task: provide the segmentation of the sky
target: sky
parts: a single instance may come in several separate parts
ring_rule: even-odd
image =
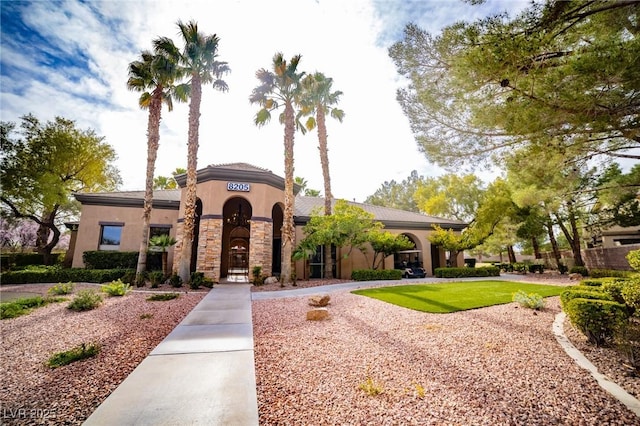
[[[44,122],[59,116],[75,121],[79,129],[92,129],[117,151],[116,165],[123,180],[120,190],[144,190],[146,162],[146,134],[148,111],[138,108],[139,93],[127,90],[128,64],[140,58],[140,51],[151,49],[153,39],[165,35],[181,46],[176,21],[196,21],[200,32],[219,36],[218,60],[228,62],[231,72],[224,77],[230,89],[224,93],[205,85],[201,108],[198,169],[211,164],[246,162],[284,176],[284,129],[275,116],[266,126],[256,127],[253,120],[259,108],[249,102],[249,94],[259,83],[254,74],[261,68],[270,69],[273,56],[280,51],[287,60],[300,53],[299,71],[320,72],[333,79],[333,89],[343,92],[338,107],[346,113],[342,123],[329,119],[327,125],[332,190],[334,197],[362,202],[386,181],[402,182],[414,170],[425,177],[445,174],[419,152],[408,121],[396,99],[396,90],[404,84],[387,52],[391,45],[402,39],[404,26],[412,21],[433,34],[459,20],[469,21],[505,11],[512,16],[527,6],[530,0],[490,0],[478,7],[459,0],[274,0],[170,1],[163,0],[31,1],[0,0],[1,16],[0,71],[0,120],[19,123],[21,116],[31,113]],[[168,176],[178,167],[187,167],[188,104],[175,103],[172,112],[163,107],[156,175]],[[306,179],[309,189],[324,189],[317,143],[317,132],[295,133],[295,175]]]

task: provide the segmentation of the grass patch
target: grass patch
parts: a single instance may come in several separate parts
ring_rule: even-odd
[[[369,297],[418,311],[433,313],[447,313],[485,307],[512,302],[514,293],[521,291],[538,294],[543,297],[556,296],[566,289],[566,287],[505,281],[482,280],[484,281],[475,281],[434,284],[397,286],[355,290],[352,293]]]
[[[0,303],[0,319],[9,319],[18,317],[30,313],[33,309],[44,306],[49,303],[58,303],[66,299],[59,297],[50,297],[44,298],[40,296],[35,296],[37,297],[22,298],[7,302]]]
[[[158,293],[153,295],[146,298],[147,301],[166,301],[175,299],[179,297],[179,293]]]
[[[84,343],[70,350],[56,353],[48,359],[47,365],[51,368],[57,368],[74,362],[92,357],[96,355],[100,352],[100,346],[92,343],[88,344],[84,344]]]

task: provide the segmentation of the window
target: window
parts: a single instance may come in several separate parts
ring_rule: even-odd
[[[149,239],[150,239],[156,236],[165,235],[170,235],[170,233],[171,225],[152,225],[150,226]]]
[[[118,250],[121,242],[121,239],[123,224],[119,223],[116,224],[112,223],[101,223],[101,228],[99,248],[101,250]]]

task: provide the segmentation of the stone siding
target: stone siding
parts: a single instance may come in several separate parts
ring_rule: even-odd
[[[271,276],[272,270],[272,238],[273,226],[272,222],[264,221],[251,221],[250,239],[249,260],[250,267],[249,270],[251,280],[251,269],[256,266],[261,266],[263,275]]]

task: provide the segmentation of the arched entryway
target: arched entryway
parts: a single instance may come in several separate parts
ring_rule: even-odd
[[[394,269],[403,269],[409,267],[423,267],[423,256],[422,247],[419,243],[419,239],[413,235],[407,233],[401,234],[409,239],[413,244],[413,248],[408,250],[399,251],[394,254]]]
[[[221,278],[227,278],[228,281],[236,281],[247,282],[249,275],[249,265],[250,231],[252,212],[251,204],[245,199],[241,197],[233,197],[226,202],[223,208],[223,224],[222,247],[221,272]]]
[[[275,204],[272,209],[273,232],[272,239],[272,274],[279,277],[281,272],[281,262],[282,258],[281,253],[282,241],[283,211],[281,204]]]

